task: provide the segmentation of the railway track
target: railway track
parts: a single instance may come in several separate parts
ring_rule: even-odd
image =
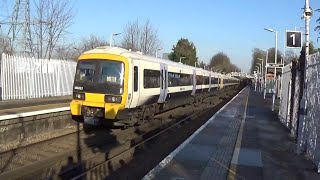
[[[29,179],[33,177],[39,177],[43,178],[60,176],[63,177],[70,176],[74,177],[74,175],[83,172],[80,177],[84,175],[90,174],[104,164],[109,163],[124,153],[134,153],[134,149],[141,146],[146,142],[160,135],[164,132],[180,124],[197,116],[205,108],[207,109],[221,102],[220,98],[225,98],[229,96],[229,92],[225,89],[220,96],[210,97],[204,101],[213,102],[217,102],[213,105],[209,103],[205,103],[198,107],[190,106],[178,108],[155,116],[157,120],[138,127],[134,127],[123,130],[109,130],[102,128],[98,128],[86,133],[79,128],[77,132],[71,133],[63,136],[26,146],[21,148],[17,148],[0,154],[1,162],[7,163],[1,165],[1,170],[0,179],[8,177],[15,179],[19,178],[24,179]],[[69,170],[63,170],[64,165],[68,163],[69,159]],[[110,173],[110,169],[105,171],[100,175],[106,175]],[[80,163],[70,162],[71,158]],[[187,115],[183,116],[186,111]]]
[[[82,173],[72,178],[73,180],[80,179],[105,179],[106,176],[110,175],[110,166],[114,170],[117,168],[121,168],[122,164],[123,165],[129,162],[137,150],[142,149],[144,145],[150,141],[154,141],[160,136],[169,131],[174,131],[179,128],[176,127],[186,123],[188,126],[188,121],[195,120],[200,116],[208,113],[208,111],[212,111],[212,107],[217,105],[221,103],[224,104],[222,100],[214,104],[211,104],[206,107],[199,107],[200,111],[196,110],[195,112],[191,113],[185,117],[178,119],[173,120],[164,125],[160,127],[150,134],[146,135],[143,137],[139,136],[131,141],[130,145],[127,143],[119,146],[117,152],[110,155],[101,161],[104,158],[100,157],[97,157],[89,162],[89,166],[81,167]],[[225,101],[229,97],[230,99],[230,94],[227,93],[222,97]],[[216,98],[210,98],[211,101]],[[124,159],[127,159],[126,163]],[[100,161],[97,161],[98,158]]]

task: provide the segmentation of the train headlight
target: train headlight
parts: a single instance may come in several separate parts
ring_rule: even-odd
[[[105,102],[110,103],[121,103],[122,98],[123,97],[119,96],[106,95],[105,98]]]
[[[74,92],[73,95],[73,99],[81,100],[85,100],[85,93],[80,93]]]

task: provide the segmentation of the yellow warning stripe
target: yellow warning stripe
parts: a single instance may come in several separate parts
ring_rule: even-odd
[[[236,176],[241,179],[245,179],[240,177],[236,174],[237,168],[237,164],[239,156],[241,145],[243,133],[245,121],[246,119],[247,110],[249,94],[250,94],[250,91],[249,91],[247,96],[245,108],[244,114],[241,122],[240,129],[238,133],[238,135],[235,148],[234,149],[233,156],[231,161],[228,175],[227,179],[230,180],[234,180]]]

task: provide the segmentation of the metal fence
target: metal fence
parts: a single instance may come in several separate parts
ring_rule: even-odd
[[[279,114],[279,118],[282,123],[286,126],[289,127],[290,119],[290,109],[289,111],[290,106],[291,88],[291,64],[287,64],[283,69],[281,80],[281,90],[279,94],[281,94],[280,105]]]
[[[265,85],[265,90],[267,94],[272,94],[274,90],[274,80],[272,79],[267,79]]]
[[[320,174],[320,53],[309,56],[306,68],[306,75],[307,85],[303,88],[306,93],[307,104],[306,105],[306,113],[303,120],[301,130],[298,135],[299,135],[298,140],[298,146],[302,147],[303,152],[306,152],[314,161],[318,166],[318,171]]]
[[[281,96],[279,114],[279,119],[290,131],[296,139],[297,145],[297,152],[305,154],[311,158],[318,168],[318,172],[320,173],[320,52],[309,56],[306,66],[304,63],[305,62],[304,57],[297,62],[294,62],[289,66],[284,67],[283,71],[281,89]],[[308,84],[303,85],[305,79]],[[305,99],[307,103],[304,107]],[[302,94],[305,93],[305,98]]]
[[[6,54],[2,54],[1,63],[1,77],[0,81],[1,93],[1,99],[4,100],[25,99],[32,98],[41,98],[45,97],[58,96],[71,95],[72,91],[73,81],[75,72],[76,62],[72,61],[65,60],[51,59],[39,59],[8,55]]]

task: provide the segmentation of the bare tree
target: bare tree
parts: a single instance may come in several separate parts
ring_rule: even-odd
[[[77,60],[78,56],[79,58],[80,53],[77,48],[76,49],[74,43],[69,43],[71,44],[62,45],[58,45],[56,46],[53,54],[52,57],[53,58],[68,60]]]
[[[78,48],[81,52],[96,48],[97,47],[102,46],[106,46],[110,44],[103,38],[92,34],[87,38],[83,38],[79,44]]]
[[[125,26],[124,31],[123,39],[121,43],[122,47],[127,49],[131,49],[134,51],[140,51],[146,54],[155,54],[156,50],[161,47],[161,43],[159,39],[157,30],[152,26],[149,20],[142,26],[140,25],[138,21],[132,22],[130,22]]]
[[[10,40],[5,36],[1,34],[0,35],[0,57],[2,53],[4,53],[11,54],[12,52],[12,50],[10,44]]]
[[[216,54],[211,58],[209,66],[215,71],[217,71],[222,70],[220,71],[228,73],[231,72],[238,72],[242,70],[236,66],[237,65],[231,63],[230,59],[227,54],[223,53],[224,52],[220,52]]]
[[[129,22],[124,29],[124,33],[122,42],[121,43],[122,47],[127,48],[125,49],[130,49],[134,51],[138,51],[139,49],[140,33],[139,25],[138,21],[134,22]]]
[[[69,7],[69,1],[65,0],[54,0],[56,1],[48,0],[39,0],[34,2],[36,9],[36,17],[34,18],[37,23],[34,23],[31,30],[32,34],[30,39],[32,40],[29,44],[29,48],[33,55],[34,56],[40,58],[51,58],[55,49],[61,38],[65,36],[67,32],[67,28],[71,25],[72,17],[73,19],[72,7]]]
[[[284,63],[285,65],[288,64],[293,61],[298,60],[299,57],[294,51],[290,50],[288,52],[287,50],[284,58]]]
[[[101,37],[91,34],[89,37],[83,38],[79,42],[75,43],[71,43],[64,45],[57,45],[55,48],[55,50],[53,56],[55,58],[62,59],[75,60],[85,51],[93,49],[100,46],[105,46],[109,45],[109,44],[105,38]]]

